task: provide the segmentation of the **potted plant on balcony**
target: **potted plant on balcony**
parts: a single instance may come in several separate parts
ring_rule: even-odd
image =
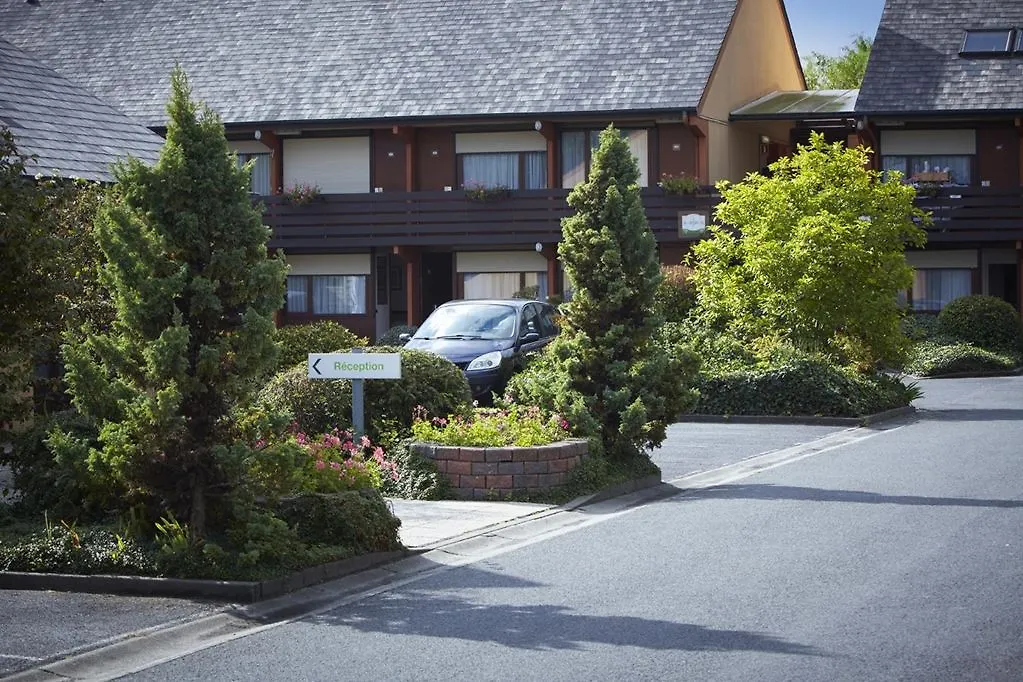
[[[694,195],[698,193],[700,187],[698,179],[683,172],[684,173],[678,174],[663,173],[658,185],[666,195]]]
[[[321,191],[319,186],[314,184],[298,183],[287,187],[283,191],[283,198],[289,203],[295,205],[304,205],[312,202],[321,196]]]
[[[471,201],[488,202],[497,201],[508,197],[512,194],[510,188],[504,185],[487,185],[483,183],[475,181],[470,181],[463,185],[466,199]]]

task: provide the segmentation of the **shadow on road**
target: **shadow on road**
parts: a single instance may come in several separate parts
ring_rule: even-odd
[[[724,485],[692,492],[686,495],[670,498],[670,501],[681,502],[704,499],[787,500],[923,506],[976,507],[999,508],[1023,508],[1023,500],[1014,500],[894,495],[887,495],[863,491],[826,489],[768,484],[754,484],[750,485]]]
[[[950,421],[1023,421],[1023,409],[940,409],[936,410],[928,409],[919,409],[916,414],[921,420]]]
[[[826,656],[812,647],[786,641],[769,635],[739,630],[715,629],[693,624],[628,616],[595,616],[576,613],[567,607],[547,604],[496,604],[479,603],[456,592],[469,586],[477,588],[530,587],[537,584],[516,579],[508,584],[508,577],[471,567],[464,567],[450,574],[449,585],[441,588],[401,590],[336,611],[309,617],[307,622],[351,627],[364,632],[423,636],[495,643],[514,648],[534,650],[577,650],[588,644],[602,644],[658,650],[698,651],[752,651],[809,656]]]

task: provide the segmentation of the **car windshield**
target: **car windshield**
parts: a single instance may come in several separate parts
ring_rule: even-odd
[[[513,307],[496,304],[460,304],[441,307],[433,312],[414,335],[414,339],[436,339],[440,338],[497,340],[514,338],[516,311]]]

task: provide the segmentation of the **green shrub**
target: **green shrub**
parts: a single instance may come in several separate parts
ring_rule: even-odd
[[[939,376],[949,374],[995,372],[1011,370],[1020,364],[1020,357],[1011,353],[987,350],[965,343],[943,343],[936,341],[924,341],[915,346],[905,367],[906,372],[920,376]]]
[[[948,303],[938,315],[938,322],[941,333],[963,342],[987,349],[1019,349],[1023,343],[1023,328],[1021,328],[1020,317],[1011,304],[996,297],[979,295],[961,297]]]
[[[317,323],[282,326],[275,331],[278,349],[277,368],[281,370],[300,364],[305,367],[309,353],[329,353],[337,351],[346,351],[354,347],[366,346],[368,341],[334,321],[322,321]]]
[[[849,369],[836,366],[819,359],[797,359],[775,367],[749,369],[702,376],[698,388],[701,395],[693,412],[704,414],[755,415],[793,415],[851,417],[869,414],[910,404],[920,394],[914,385],[907,386],[896,378],[881,374],[861,374]]]
[[[381,436],[381,443],[387,453],[387,457],[397,468],[397,477],[384,477],[380,491],[385,496],[406,499],[431,500],[451,498],[451,485],[447,476],[439,472],[435,462],[411,451],[410,446],[411,438],[404,435],[399,431],[390,430]]]
[[[538,285],[529,285],[511,294],[513,298],[519,299],[536,300],[539,298],[540,289]]]
[[[382,424],[391,422],[407,429],[411,427],[415,407],[422,405],[432,415],[462,414],[471,404],[471,392],[463,373],[451,362],[436,355],[417,350],[388,347],[370,347],[367,352],[401,352],[402,378],[397,380],[366,380],[365,385],[365,403],[367,430],[373,439],[379,436]],[[275,411],[290,413],[303,433],[325,433],[335,428],[351,429],[351,383],[347,380],[308,379],[306,366],[297,366],[280,372],[269,381],[257,398],[258,404]]]
[[[104,469],[98,461],[90,465],[90,449],[98,445],[98,429],[94,420],[72,410],[55,413],[49,417],[38,417],[34,425],[16,439],[10,452],[5,455],[0,448],[0,464],[7,464],[11,467],[14,487],[21,493],[17,504],[23,512],[39,512],[48,511],[58,516],[85,518],[99,515],[122,497],[123,490],[116,484],[114,477],[104,474]],[[64,447],[53,448],[56,443]]]
[[[461,445],[479,447],[519,446],[524,447],[545,445],[565,439],[568,435],[568,422],[559,415],[545,413],[538,407],[512,404],[508,409],[494,408],[478,408],[467,416],[455,415],[430,418],[422,413],[412,425],[412,434],[417,440],[445,445]]]
[[[931,339],[940,335],[938,319],[937,315],[922,313],[915,313],[902,318],[901,325],[902,330],[906,337],[913,341],[921,341]]]
[[[78,530],[74,525],[61,523],[29,536],[18,543],[0,545],[0,570],[46,573],[62,573],[87,575],[102,574],[154,575],[159,573],[152,553],[136,540],[101,529]]]
[[[662,278],[655,292],[653,305],[655,313],[669,323],[678,323],[683,321],[694,306],[696,302],[695,290],[690,281],[691,269],[683,265],[669,266],[661,265]]]
[[[378,492],[371,490],[344,491],[336,494],[306,494],[282,501],[277,512],[297,533],[307,543],[350,547],[360,553],[390,551],[401,547],[397,532],[401,522],[390,511],[384,499]]]
[[[417,326],[399,325],[394,325],[386,333],[377,340],[377,346],[395,346],[397,347],[404,346],[407,341],[402,341],[399,337],[404,334],[414,335],[418,328]]]

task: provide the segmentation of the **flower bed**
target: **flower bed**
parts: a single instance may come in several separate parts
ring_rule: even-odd
[[[588,441],[569,439],[568,422],[558,414],[547,414],[538,408],[513,405],[505,409],[478,408],[468,416],[454,415],[444,418],[428,418],[424,410],[417,410],[412,428],[416,441],[410,445],[413,452],[434,462],[440,472],[448,477],[458,497],[471,499],[506,498],[547,492],[566,483],[570,473],[588,453]]]
[[[529,447],[512,446],[492,447],[449,446],[417,441],[411,445],[414,452],[435,462],[439,470],[448,477],[458,497],[465,499],[507,498],[547,492],[566,483],[570,473],[588,454],[587,440],[562,440],[551,444]]]

